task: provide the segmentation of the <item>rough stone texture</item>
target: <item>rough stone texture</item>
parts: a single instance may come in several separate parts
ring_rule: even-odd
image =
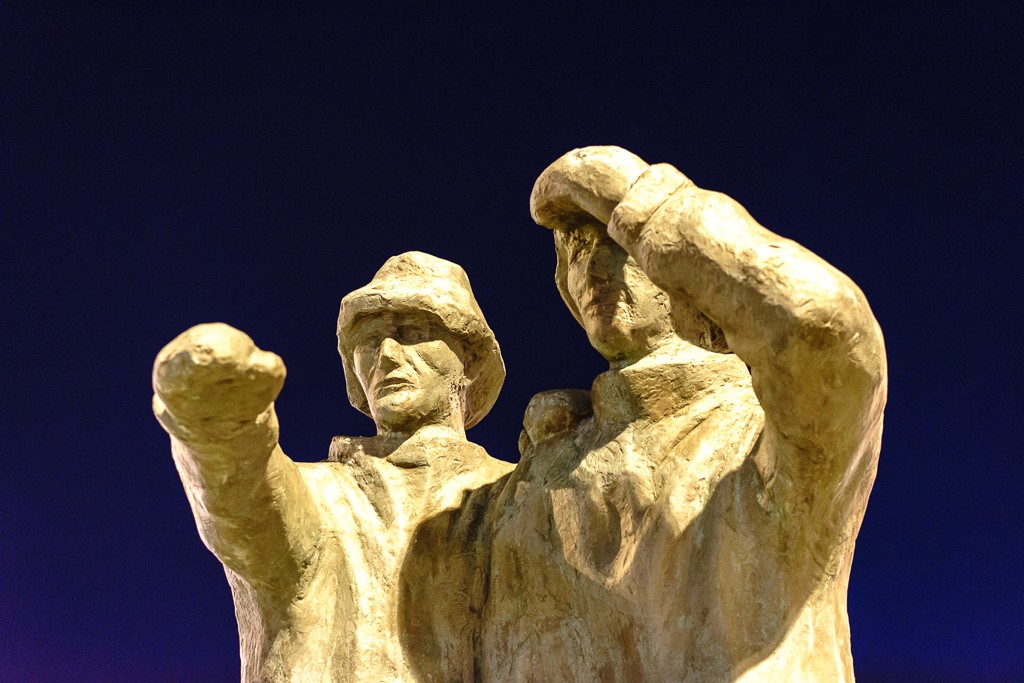
[[[697,187],[671,165],[652,165],[617,147],[591,147],[565,154],[538,178],[530,201],[534,219],[555,232],[558,291],[610,367],[589,390],[542,391],[527,407],[515,471],[465,440],[463,427],[487,413],[503,374],[499,353],[459,268],[420,253],[391,259],[371,284],[347,297],[338,328],[352,403],[375,417],[377,438],[335,438],[326,463],[296,465],[280,451],[272,405],[285,375],[279,358],[257,350],[247,336],[221,325],[193,327],[161,352],[154,370],[155,413],[172,436],[172,448],[203,539],[224,563],[235,595],[246,681],[852,681],[846,595],[854,544],[876,471],[886,390],[886,364],[881,333],[859,288],[820,258],[758,225],[733,199]]]
[[[204,542],[223,563],[235,598],[244,681],[401,681],[423,679],[411,659],[429,661],[436,680],[460,680],[473,674],[475,637],[485,595],[489,542],[478,519],[490,507],[489,485],[513,468],[466,440],[463,424],[483,417],[494,402],[505,373],[500,352],[459,266],[414,251],[388,260],[369,285],[345,297],[339,322],[340,344],[353,405],[375,417],[377,437],[335,437],[325,463],[295,463],[281,451],[273,405],[286,373],[280,357],[256,349],[250,337],[223,324],[200,325],[185,332],[161,351],[154,366],[154,413],[171,436],[172,452]]]
[[[563,297],[611,366],[591,387],[592,412],[566,430],[523,440],[522,460],[503,488],[492,551],[491,595],[485,616],[484,649],[493,659],[493,680],[804,681],[853,680],[846,596],[854,543],[877,467],[887,373],[881,333],[861,292],[849,279],[803,248],[762,228],[731,198],[698,188],[670,165],[649,166],[619,147],[595,147],[570,152],[538,178],[531,200],[535,220],[556,230],[557,281]],[[668,302],[657,302],[650,280],[667,294]]]

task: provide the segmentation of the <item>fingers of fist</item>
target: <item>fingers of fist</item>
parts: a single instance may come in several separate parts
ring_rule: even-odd
[[[285,378],[285,366],[276,354],[260,350],[247,335],[225,324],[215,323],[196,326],[179,335],[158,354],[153,371],[153,387],[159,399],[169,412],[182,419],[187,416],[202,419],[245,419],[254,417],[265,410],[279,393]]]
[[[647,164],[637,156],[619,147],[607,146],[594,146],[574,150],[564,155],[552,164],[538,177],[531,194],[531,214],[537,223],[553,229],[564,229],[595,218],[604,223],[608,221],[612,211],[636,180],[647,168]]]
[[[694,187],[693,183],[683,174],[669,164],[656,164],[649,167],[625,195],[613,211],[607,225],[609,235],[621,245],[627,248],[638,240],[642,229],[656,212],[675,194],[682,189]]]

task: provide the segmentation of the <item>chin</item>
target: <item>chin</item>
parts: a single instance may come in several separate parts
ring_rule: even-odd
[[[386,432],[407,433],[411,433],[424,424],[424,420],[419,416],[410,414],[407,412],[394,412],[387,410],[381,410],[373,417],[379,428],[383,428]]]
[[[375,403],[379,411],[398,413],[402,412],[406,406],[412,402],[414,397],[410,396],[410,393],[406,391],[399,391],[397,392],[390,392],[377,398]]]
[[[388,394],[376,401],[372,412],[377,423],[393,431],[405,431],[412,430],[429,422],[440,410],[443,396],[429,391],[425,393],[421,391],[402,391]]]
[[[409,418],[410,414],[415,412],[415,406],[416,402],[413,396],[399,394],[391,394],[377,401],[374,407],[374,411],[375,419],[383,423],[392,424],[406,421]]]
[[[588,337],[591,344],[596,350],[610,362],[621,360],[629,356],[636,345],[632,331],[619,324],[604,324],[592,331],[588,330]]]

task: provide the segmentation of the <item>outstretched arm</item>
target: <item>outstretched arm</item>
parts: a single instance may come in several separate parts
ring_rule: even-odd
[[[227,566],[255,586],[283,595],[295,589],[320,540],[321,528],[316,507],[294,462],[278,446],[278,425],[273,403],[283,384],[286,370],[279,356],[259,350],[245,333],[219,323],[196,326],[181,334],[159,353],[153,368],[154,414],[171,437],[172,453],[205,545]]]
[[[592,147],[568,153],[545,171],[535,185],[531,208],[537,221],[552,227],[562,227],[587,213],[607,224],[610,235],[636,260],[652,280],[680,305],[694,305],[722,328],[730,347],[750,366],[756,393],[766,413],[766,427],[760,447],[769,475],[778,474],[774,487],[788,491],[783,500],[814,515],[828,513],[826,525],[836,531],[852,508],[863,504],[875,470],[886,390],[886,362],[881,332],[860,289],[846,276],[804,248],[761,227],[737,202],[722,194],[700,189],[674,168],[664,163],[648,167],[634,155],[616,147]]]

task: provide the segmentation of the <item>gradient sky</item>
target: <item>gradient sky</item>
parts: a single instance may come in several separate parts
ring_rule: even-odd
[[[0,242],[3,246],[0,424],[8,452],[0,471],[0,681],[230,681],[238,676],[238,648],[231,598],[219,564],[200,542],[163,433],[150,415],[150,368],[160,347],[193,323],[225,320],[284,358],[290,374],[278,404],[284,449],[296,460],[322,460],[332,434],[370,434],[372,423],[348,405],[333,332],[340,296],[366,282],[389,255],[416,248],[463,264],[504,352],[509,378],[493,412],[468,435],[498,457],[514,460],[523,409],[533,392],[556,387],[586,387],[603,366],[554,290],[551,237],[528,217],[528,194],[539,171],[574,146],[617,143],[652,162],[670,161],[699,184],[735,196],[763,225],[802,243],[851,276],[865,292],[886,336],[891,385],[879,474],[858,543],[848,599],[856,668],[861,681],[1024,680],[1022,449],[1021,209],[1024,192],[1021,135],[1024,9],[1014,2],[832,2],[721,7],[715,2],[678,2],[672,11],[623,9],[612,13],[461,2],[420,10],[343,10],[321,3],[276,4],[264,10],[102,3],[106,9],[73,10],[41,2],[0,5]]]

